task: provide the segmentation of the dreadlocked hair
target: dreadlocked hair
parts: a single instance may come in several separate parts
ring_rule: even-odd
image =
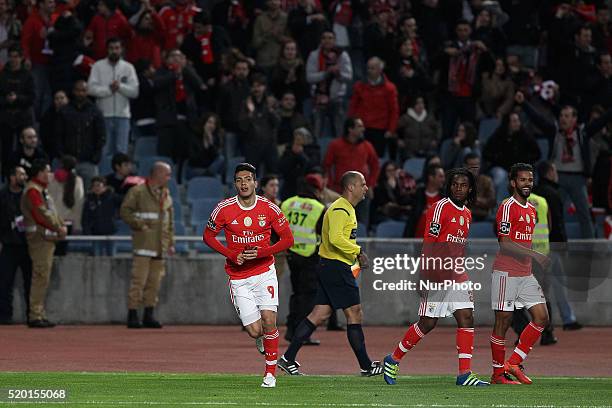
[[[448,171],[446,175],[446,181],[445,192],[447,197],[451,199],[451,186],[453,181],[456,176],[464,176],[468,179],[470,191],[468,193],[465,204],[468,205],[473,203],[476,201],[477,195],[476,179],[474,175],[465,167],[455,168]]]

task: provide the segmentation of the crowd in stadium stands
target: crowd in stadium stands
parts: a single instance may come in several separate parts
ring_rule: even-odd
[[[356,208],[363,235],[419,237],[423,234],[423,213],[441,196],[445,170],[464,165],[478,176],[478,201],[472,204],[475,221],[492,224],[497,206],[507,195],[507,173],[513,162],[551,162],[556,168],[559,181],[549,181],[563,193],[562,223],[572,224],[570,238],[604,237],[612,200],[610,147],[612,140],[612,27],[607,1],[496,0],[0,0],[0,119],[2,180],[9,185],[19,166],[27,171],[34,159],[47,158],[55,171],[49,189],[72,234],[126,234],[126,226],[118,217],[118,208],[128,188],[143,181],[155,159],[172,163],[175,170],[170,190],[176,202],[176,226],[185,233],[200,234],[208,216],[206,203],[233,193],[231,176],[235,165],[245,160],[257,167],[260,177],[276,175],[279,185],[268,194],[279,202],[295,194],[308,174],[318,177],[330,202],[339,192],[339,177],[347,170],[362,171],[369,185],[368,197]],[[94,253],[116,253],[114,245],[95,245]],[[397,227],[378,230],[382,222]]]

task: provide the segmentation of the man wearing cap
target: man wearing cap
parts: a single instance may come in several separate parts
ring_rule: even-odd
[[[323,217],[325,206],[321,202],[319,195],[323,189],[323,181],[321,176],[317,174],[309,174],[305,179],[297,195],[289,198],[282,203],[281,208],[288,220],[294,237],[294,244],[288,251],[287,259],[291,273],[292,294],[289,305],[289,314],[287,318],[287,331],[285,335],[286,340],[291,341],[295,328],[308,314],[312,310],[316,293],[318,277],[317,266],[319,261],[318,248],[320,243]],[[319,341],[308,338],[303,344],[318,345]]]

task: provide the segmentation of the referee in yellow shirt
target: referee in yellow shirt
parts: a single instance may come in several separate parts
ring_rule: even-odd
[[[348,171],[341,177],[342,195],[329,207],[324,216],[321,238],[318,289],[313,310],[296,328],[290,346],[278,362],[278,366],[289,375],[300,375],[299,369],[300,365],[294,360],[304,341],[310,337],[318,325],[329,318],[333,310],[343,309],[347,320],[347,337],[361,368],[361,375],[366,376],[381,375],[383,368],[379,361],[372,361],[367,354],[362,326],[362,312],[358,285],[350,267],[354,265],[365,269],[368,265],[367,256],[356,243],[357,223],[354,207],[365,198],[368,189],[364,176],[357,171]]]

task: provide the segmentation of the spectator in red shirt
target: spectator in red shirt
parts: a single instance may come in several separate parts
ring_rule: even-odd
[[[120,10],[117,9],[117,4],[116,0],[99,0],[97,8],[98,12],[93,18],[87,28],[85,35],[87,41],[91,41],[91,48],[94,59],[99,60],[105,58],[107,53],[106,43],[109,38],[120,38],[125,45],[133,35],[133,31],[127,20]]]
[[[143,5],[138,13],[131,17],[130,21],[135,27],[133,35],[127,44],[126,60],[133,64],[140,60],[149,60],[156,69],[160,68],[162,64],[161,55],[161,50],[164,44],[165,38],[165,25],[162,19],[148,1],[143,1]]]
[[[384,63],[379,57],[372,57],[367,63],[367,79],[355,83],[349,109],[349,115],[362,118],[365,128],[365,139],[372,143],[379,157],[384,156],[386,147],[388,146],[391,158],[395,158],[397,147],[395,134],[399,117],[399,110],[397,90],[395,85],[387,79],[383,73]]]
[[[476,114],[474,87],[479,74],[479,65],[482,55],[488,51],[486,45],[480,41],[471,41],[471,27],[467,21],[461,20],[456,23],[455,33],[457,37],[455,41],[448,43],[444,49],[444,53],[448,60],[446,81],[439,81],[446,85],[442,110],[443,139],[450,138],[457,125],[458,121],[467,121],[474,122]]]
[[[364,223],[367,227],[369,220],[369,205],[370,201],[373,197],[373,192],[376,185],[380,169],[379,159],[374,148],[370,142],[364,139],[363,135],[365,130],[362,119],[350,117],[345,120],[343,137],[333,140],[329,145],[323,164],[326,176],[330,182],[329,187],[338,192],[342,192],[340,180],[343,174],[348,171],[358,171],[363,174],[369,187],[366,199],[359,203],[356,208],[356,214],[359,222]]]
[[[185,38],[192,30],[193,22],[193,18],[200,10],[196,7],[192,5],[186,0],[176,0],[167,6],[162,8],[159,13],[160,16],[164,22],[166,29],[165,49],[171,49],[180,48]]]
[[[49,42],[47,37],[50,29],[53,25],[55,18],[53,14],[55,9],[55,0],[38,0],[36,9],[30,14],[25,23],[22,31],[21,44],[25,60],[24,64],[26,68],[30,68],[34,81],[35,96],[34,107],[36,118],[40,118],[51,104],[52,97],[48,73],[49,57],[53,52],[49,46]]]

